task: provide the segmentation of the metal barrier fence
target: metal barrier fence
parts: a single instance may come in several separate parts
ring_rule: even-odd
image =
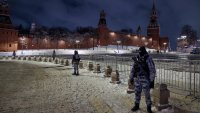
[[[173,88],[174,93],[179,93],[181,91],[187,92],[183,95],[190,95],[196,98],[200,97],[200,60],[192,60],[172,59],[154,59],[154,62],[156,66],[157,75],[156,76],[155,82],[158,83],[164,83],[168,85],[172,90]],[[93,63],[96,64],[100,64],[101,66],[102,72],[104,72],[104,70],[108,65],[112,67],[113,70],[118,70],[120,75],[120,80],[124,82],[121,82],[127,84],[127,82],[129,78],[133,62],[131,57],[118,56],[114,56],[104,55],[103,56],[99,55],[93,55],[91,56],[82,56],[82,60],[83,59],[95,62]]]
[[[200,60],[193,60],[173,59],[154,59],[154,64],[155,62],[157,74],[155,79],[156,83],[163,83],[167,84],[176,94],[179,91],[183,91],[187,93],[184,95],[190,95],[194,97],[196,100],[196,98],[200,99]],[[121,80],[123,84],[128,84],[128,81],[133,62],[132,58],[130,56],[128,57],[122,56],[115,54],[117,55],[110,56],[112,55],[81,55],[81,60],[85,61],[84,62],[85,67],[86,66],[88,61],[91,61],[95,64],[93,65],[100,64],[101,68],[101,72],[105,72],[104,71],[107,66],[111,66],[113,71],[118,70],[119,71],[120,79]],[[59,56],[66,59],[70,59],[73,57],[71,56],[64,56],[66,57]]]
[[[177,60],[159,59],[155,59],[154,61],[156,65],[157,73],[156,82],[159,83],[164,83],[168,85],[170,87],[174,89],[179,89],[177,90],[185,91],[189,94],[186,95],[190,95],[196,97],[200,96],[200,60],[181,60],[175,59]]]

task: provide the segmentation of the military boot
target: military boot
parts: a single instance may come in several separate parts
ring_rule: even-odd
[[[76,75],[76,74],[75,70],[74,73],[71,75]]]
[[[78,71],[76,75],[77,75],[78,77],[79,73]]]
[[[147,105],[147,112],[149,113],[153,113],[151,109],[151,108],[150,104],[148,107]]]
[[[135,103],[135,106],[130,110],[134,112],[138,110],[139,110],[139,103]]]

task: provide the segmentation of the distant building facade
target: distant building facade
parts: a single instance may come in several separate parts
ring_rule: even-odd
[[[123,46],[121,47],[126,50],[127,46],[144,46],[158,50],[167,50],[169,46],[169,41],[168,37],[161,37],[160,34],[160,27],[158,22],[156,8],[154,2],[152,8],[149,25],[148,24],[147,31],[147,35],[141,34],[140,33],[140,26],[138,29],[138,33],[134,34],[121,32],[114,32],[108,28],[106,18],[106,13],[103,9],[100,13],[100,16],[98,24],[98,26],[95,30],[95,35],[79,34],[70,34],[73,36],[69,36],[67,37],[72,37],[74,38],[58,37],[54,37],[46,35],[38,35],[43,31],[38,31],[37,27],[38,27],[36,23],[32,23],[30,29],[29,34],[24,34],[18,33],[18,32],[12,25],[12,24],[8,10],[8,5],[4,3],[2,3],[0,7],[0,50],[3,51],[10,51],[24,49],[65,49],[80,48],[78,49],[90,48],[99,46],[118,45]]]
[[[13,51],[18,49],[18,32],[12,24],[10,17],[8,4],[6,3],[8,2],[4,1],[1,0],[0,3],[0,51],[3,52],[9,51]]]

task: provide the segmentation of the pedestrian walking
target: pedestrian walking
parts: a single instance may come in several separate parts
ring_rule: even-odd
[[[156,72],[155,65],[152,59],[149,55],[144,46],[143,46],[139,48],[139,55],[135,57],[133,57],[134,63],[134,64],[131,71],[130,79],[131,81],[135,81],[135,106],[131,109],[133,112],[138,111],[141,98],[141,94],[142,90],[143,90],[145,97],[147,107],[147,111],[148,113],[152,113],[151,107],[152,103],[150,95],[150,89],[153,88],[154,88],[154,81]]]
[[[80,57],[78,53],[78,51],[74,51],[74,54],[72,60],[72,64],[74,68],[74,72],[73,75],[79,75],[79,65]]]
[[[55,50],[53,50],[52,56],[53,60],[55,60],[56,54]]]

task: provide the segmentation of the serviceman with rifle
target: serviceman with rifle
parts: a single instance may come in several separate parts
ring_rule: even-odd
[[[78,77],[79,73],[79,67],[80,57],[78,53],[79,52],[75,50],[74,53],[72,60],[72,64],[74,68],[74,72],[73,75],[77,75]]]
[[[133,57],[134,63],[134,64],[131,71],[130,79],[132,82],[135,81],[135,106],[131,109],[133,112],[138,111],[141,98],[141,93],[143,89],[145,97],[147,108],[148,113],[152,113],[151,107],[152,103],[150,95],[150,89],[153,88],[154,88],[154,82],[156,71],[154,63],[152,59],[147,52],[144,46],[143,46],[139,48],[139,55],[135,57]]]

